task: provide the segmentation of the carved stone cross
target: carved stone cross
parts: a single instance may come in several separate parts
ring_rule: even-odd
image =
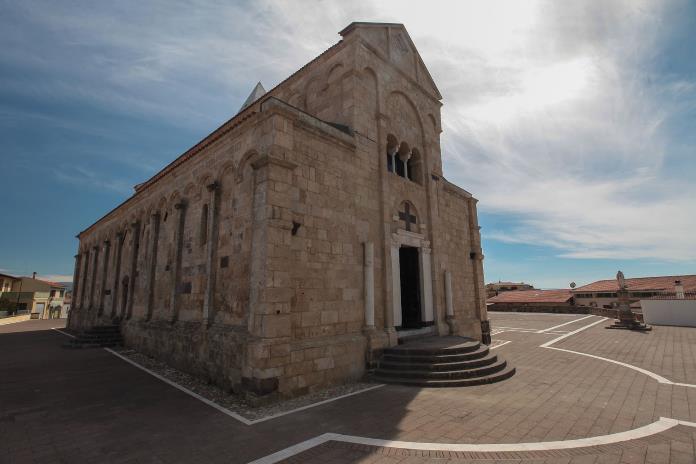
[[[411,214],[410,207],[409,203],[404,203],[404,211],[398,213],[399,219],[405,222],[405,231],[411,231],[411,224],[416,224],[417,219],[415,215]]]

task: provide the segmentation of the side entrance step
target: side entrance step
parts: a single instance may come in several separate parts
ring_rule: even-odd
[[[497,355],[491,354],[488,347],[473,339],[452,336],[442,337],[433,336],[407,342],[395,347],[385,349],[382,357],[372,379],[379,382],[424,387],[456,387],[489,384],[507,379],[515,375],[515,368],[508,366],[506,361],[498,359]]]
[[[106,326],[96,326],[80,333],[76,337],[63,345],[65,348],[93,348],[106,347],[123,346],[123,341],[119,325],[108,325]]]

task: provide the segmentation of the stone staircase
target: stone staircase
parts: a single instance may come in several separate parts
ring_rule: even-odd
[[[458,336],[437,337],[433,336],[407,342],[398,346],[386,349],[372,377],[377,382],[426,387],[458,387],[488,384],[504,380],[514,375],[515,368],[508,366],[506,361],[498,359],[497,355],[491,354],[488,347],[475,340]]]
[[[87,348],[110,347],[119,346],[123,345],[123,341],[119,325],[106,325],[104,326],[96,326],[80,333],[63,346],[69,348]]]

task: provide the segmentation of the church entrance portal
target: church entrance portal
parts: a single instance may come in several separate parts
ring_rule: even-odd
[[[400,278],[401,284],[401,302],[402,320],[401,329],[408,329],[419,328],[423,326],[421,303],[420,274],[418,248],[403,246],[399,250]]]

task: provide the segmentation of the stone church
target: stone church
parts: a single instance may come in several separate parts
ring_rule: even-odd
[[[293,396],[321,387],[361,377],[384,350],[413,335],[461,335],[489,343],[476,199],[442,175],[440,94],[403,24],[353,23],[340,32],[342,39],[268,92],[258,85],[241,111],[136,189],[132,196],[79,234],[74,280],[74,304],[68,327],[78,330],[118,321],[126,345],[234,391]]]

